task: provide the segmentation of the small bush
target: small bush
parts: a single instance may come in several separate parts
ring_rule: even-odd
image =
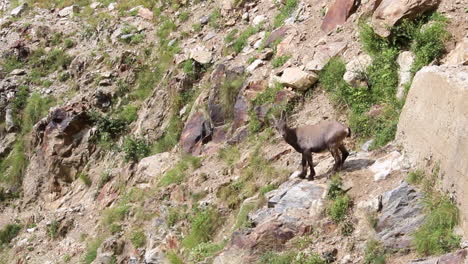
[[[406,181],[410,184],[415,185],[419,185],[422,181],[424,178],[424,172],[421,170],[417,170],[409,172]]]
[[[283,66],[291,57],[290,55],[282,55],[284,56],[275,57],[272,61],[272,65],[275,69],[276,68]]]
[[[142,248],[146,243],[146,236],[143,231],[139,230],[132,233],[130,239],[132,243],[135,247],[136,248]]]
[[[200,167],[201,165],[201,159],[197,157],[187,155],[182,158],[175,166],[175,167],[168,171],[161,179],[159,183],[159,186],[166,186],[175,183],[180,183],[185,179],[186,175],[186,171],[191,167],[192,169],[196,169]]]
[[[374,240],[371,240],[366,243],[366,248],[364,254],[364,263],[367,264],[384,264],[386,263],[385,258],[385,252],[383,247],[378,241]]]
[[[150,153],[150,147],[146,140],[142,138],[137,138],[130,136],[131,137],[126,137],[123,144],[122,149],[125,153],[125,160],[128,161],[137,162],[141,159],[148,156]]]
[[[192,249],[202,243],[207,242],[211,240],[214,233],[221,222],[221,219],[218,211],[214,208],[209,208],[201,210],[196,208],[194,216],[191,219],[190,230],[187,236],[183,239],[182,244],[187,248]]]
[[[81,172],[78,174],[78,178],[88,187],[92,185],[92,181],[91,180],[87,174],[83,172]]]
[[[29,98],[23,112],[22,117],[22,133],[25,134],[31,131],[33,126],[42,118],[47,115],[48,111],[51,106],[55,104],[55,100],[51,97],[42,97],[37,93],[33,93]]]
[[[220,244],[213,243],[207,242],[209,243],[201,243],[190,251],[189,260],[193,262],[194,263],[201,263],[207,259],[208,258],[213,256],[224,248],[225,244],[226,243],[218,243]]]
[[[86,264],[90,264],[96,259],[97,255],[97,251],[100,246],[102,242],[102,240],[101,238],[97,238],[89,243],[87,246],[85,254],[83,257],[83,262]]]
[[[105,171],[103,172],[102,172],[99,180],[98,187],[100,189],[108,182],[112,179],[112,175],[109,171]]]
[[[28,164],[28,160],[26,154],[25,155],[24,143],[23,139],[19,139],[13,146],[13,148],[7,157],[0,161],[0,181],[4,183],[10,184],[12,186],[20,186],[22,181],[22,177],[25,170]]]
[[[227,165],[231,167],[232,166],[239,160],[240,156],[240,152],[238,147],[236,146],[227,146],[219,151],[218,156],[218,158],[224,161]]]
[[[190,77],[194,78],[195,76],[195,67],[194,65],[195,61],[191,59],[190,59],[188,60],[187,60],[182,64],[182,68],[185,74],[186,74]]]
[[[166,221],[168,226],[171,227],[175,225],[176,223],[185,218],[186,215],[185,214],[181,208],[175,207],[170,207],[168,213]]]
[[[0,245],[2,245],[10,243],[19,233],[21,229],[21,226],[17,224],[7,224],[4,228],[0,230]]]
[[[19,59],[18,57],[14,56],[8,56],[4,58],[1,65],[2,65],[4,71],[8,73],[12,72],[13,70],[21,68],[24,66],[24,62]]]
[[[59,228],[60,225],[58,221],[55,220],[51,222],[51,223],[47,228],[47,233],[50,238],[54,239],[58,238],[59,234],[58,232]]]
[[[285,20],[291,16],[296,9],[298,4],[298,1],[296,0],[286,0],[286,1],[283,7],[280,8],[279,12],[280,13],[275,16],[273,24],[274,28],[275,28],[279,27],[283,25]]]
[[[423,224],[414,234],[414,239],[413,241],[417,252],[422,255],[426,256],[447,253],[459,247],[461,238],[454,233],[454,227],[458,224],[459,218],[459,212],[456,206],[448,197],[433,193],[426,193],[425,204],[427,212],[426,218]]]
[[[340,195],[334,200],[332,202],[328,208],[327,207],[327,212],[331,219],[336,222],[340,222],[344,220],[348,211],[348,210],[351,205],[351,200],[349,196],[347,195]]]
[[[331,178],[331,182],[330,182],[327,194],[327,198],[331,200],[335,200],[337,198],[342,195],[344,195],[344,192],[342,188],[342,181],[341,177],[337,174],[336,174]]]

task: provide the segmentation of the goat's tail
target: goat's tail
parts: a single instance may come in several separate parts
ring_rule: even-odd
[[[351,130],[348,126],[347,131],[348,132],[347,137],[351,137]]]

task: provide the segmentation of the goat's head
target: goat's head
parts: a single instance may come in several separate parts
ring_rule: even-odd
[[[280,119],[276,119],[273,115],[274,126],[280,135],[284,138],[286,137],[287,127],[287,122],[284,113],[281,113]]]

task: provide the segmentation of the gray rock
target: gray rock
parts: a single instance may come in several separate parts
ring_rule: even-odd
[[[344,80],[348,83],[354,86],[357,86],[359,81],[362,79],[363,75],[366,71],[367,67],[371,64],[372,60],[372,59],[369,55],[365,54],[366,55],[361,55],[355,58],[348,63],[347,62],[346,68],[346,72],[343,77]]]
[[[411,264],[465,264],[468,259],[467,257],[468,253],[468,249],[463,249],[455,252],[452,252],[444,255],[431,258],[422,260],[417,260],[410,263]]]
[[[13,115],[13,109],[12,111],[11,107],[7,107],[5,114],[5,127],[7,132],[13,132],[13,131],[15,127]]]
[[[246,69],[247,72],[252,72],[256,69],[264,64],[264,61],[260,59],[256,59],[254,62],[249,65]]]
[[[253,19],[252,23],[255,27],[256,26],[266,21],[267,20],[266,16],[262,15],[258,15]]]
[[[207,15],[200,17],[199,21],[200,23],[200,24],[204,25],[208,24],[208,23],[210,19],[211,18]]]
[[[378,181],[386,179],[388,175],[389,175],[394,171],[396,171],[402,169],[403,162],[404,160],[404,156],[402,155],[397,151],[393,151],[385,156],[378,159],[375,162],[370,168],[368,169],[374,173],[374,181]]]
[[[383,194],[381,215],[379,217],[378,222],[376,227],[377,235],[386,247],[392,249],[409,249],[411,246],[412,234],[423,222],[425,217],[423,211],[423,207],[421,199],[422,195],[405,182],[398,186],[397,188]]]
[[[249,14],[250,13],[246,12],[242,15],[242,20],[247,21],[249,21]]]
[[[73,6],[66,7],[59,11],[58,14],[61,17],[65,17],[74,15],[72,14],[74,13],[78,13],[79,11],[79,6],[75,5],[71,5]]]
[[[397,59],[397,63],[399,64],[399,70],[398,74],[399,76],[399,80],[396,97],[399,99],[402,99],[404,95],[405,89],[405,85],[411,81],[411,68],[415,58],[415,54],[409,51],[405,51],[401,53],[400,53]]]
[[[196,61],[201,64],[207,64],[211,62],[213,58],[212,55],[212,53],[201,47],[197,47],[192,50],[191,51],[190,57]]]
[[[16,69],[12,71],[9,73],[12,75],[23,75],[27,72],[23,69]]]
[[[22,4],[15,8],[10,12],[10,15],[14,17],[18,17],[23,13],[25,12],[28,6],[28,4],[26,3],[22,3]]]
[[[15,134],[13,133],[8,133],[7,135],[0,139],[0,159],[4,157],[11,151],[13,144],[15,141]]]

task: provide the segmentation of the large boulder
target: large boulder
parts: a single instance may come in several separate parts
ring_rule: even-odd
[[[297,67],[291,67],[285,69],[279,81],[282,84],[289,87],[300,90],[305,90],[311,87],[318,79],[318,75],[314,73],[310,73],[303,70]]]
[[[379,238],[387,248],[396,249],[408,249],[411,247],[412,233],[423,223],[424,219],[422,200],[422,195],[406,183],[402,183],[400,186],[384,194],[381,201],[381,215],[379,216],[376,228],[377,235]]]
[[[335,29],[339,25],[344,24],[349,16],[356,10],[357,4],[361,1],[351,0],[336,0],[333,4],[328,10],[325,16],[321,26],[322,30],[328,33]]]
[[[383,37],[388,37],[390,34],[390,30],[396,23],[405,18],[413,18],[429,10],[435,9],[442,0],[383,0],[377,8],[374,13],[372,19],[373,28],[377,34]]]
[[[202,144],[207,142],[211,139],[212,133],[212,127],[211,123],[205,116],[203,112],[197,112],[187,121],[185,125],[181,135],[180,142],[181,147],[184,152],[196,155],[200,154],[201,150]]]
[[[306,70],[317,72],[321,71],[331,58],[338,55],[344,51],[347,45],[346,41],[340,41],[336,42],[326,42],[321,44],[316,47],[315,52],[311,61],[307,62],[305,66]]]
[[[463,218],[461,222],[464,231],[468,236],[468,191],[467,193],[468,183],[468,66],[429,66],[422,69],[415,76],[400,117],[397,133],[397,139],[404,147],[411,161],[416,165],[423,165],[420,167],[427,167],[426,159],[439,164],[441,173],[445,175],[442,180],[442,187],[450,191],[461,206],[460,211]]]

